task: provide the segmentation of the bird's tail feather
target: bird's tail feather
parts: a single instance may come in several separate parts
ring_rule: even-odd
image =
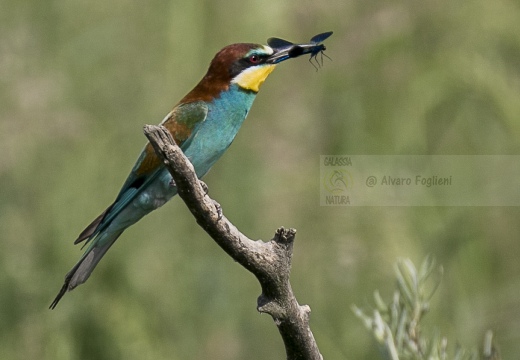
[[[64,284],[49,308],[53,310],[66,292],[72,290],[79,285],[85,282],[88,278],[100,260],[122,233],[123,230],[110,234],[103,234],[98,236],[102,237],[107,236],[103,239],[97,238],[86,251],[77,264],[66,274]]]

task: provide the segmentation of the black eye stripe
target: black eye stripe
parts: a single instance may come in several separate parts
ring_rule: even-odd
[[[252,65],[256,65],[264,63],[268,56],[269,55],[263,54],[251,54],[245,58],[246,62]]]
[[[256,66],[265,63],[269,55],[264,53],[254,53],[239,59],[234,62],[230,69],[230,76],[233,77],[237,75],[242,71],[247,68],[252,66]],[[259,59],[255,62],[252,62],[251,59],[252,56],[255,56]]]

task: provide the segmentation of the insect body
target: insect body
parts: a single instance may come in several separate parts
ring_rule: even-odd
[[[323,66],[323,56],[327,57],[329,60],[333,60],[323,52],[326,50],[325,44],[320,44],[325,40],[332,35],[333,31],[329,31],[324,33],[318,34],[311,38],[310,43],[315,44],[314,48],[312,48],[311,55],[309,61],[318,71],[318,67]],[[318,54],[321,54],[321,64],[317,58]],[[315,66],[312,62],[313,57],[314,58],[317,66]]]
[[[318,34],[312,37],[309,43],[305,44],[295,44],[286,40],[278,38],[270,38],[267,42],[270,47],[278,49],[287,49],[286,58],[294,58],[306,54],[310,54],[309,62],[318,70],[319,67],[323,65],[323,56],[324,56],[330,59],[324,52],[326,48],[322,42],[332,35],[332,31]],[[321,55],[320,62],[317,58],[319,53]],[[311,59],[316,59],[314,64]]]

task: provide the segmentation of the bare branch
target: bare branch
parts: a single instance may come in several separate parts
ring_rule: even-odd
[[[310,308],[306,305],[299,305],[294,295],[289,281],[294,238],[296,231],[292,229],[279,228],[270,242],[253,241],[240,232],[220,211],[220,205],[210,198],[196,175],[192,165],[174,141],[168,130],[161,126],[153,126],[147,125],[143,128],[145,134],[171,174],[178,189],[178,193],[194,216],[197,222],[214,240],[218,245],[236,261],[256,276],[262,288],[262,293],[258,299],[257,311],[270,314],[278,328],[284,342],[288,360],[318,360],[323,359],[321,355],[309,326],[309,318]]]

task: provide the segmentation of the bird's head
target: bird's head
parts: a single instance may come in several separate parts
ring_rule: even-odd
[[[253,44],[249,43],[237,43],[225,47],[218,52],[213,59],[206,74],[199,84],[186,97],[183,101],[201,100],[209,100],[212,98],[217,97],[220,92],[228,89],[231,85],[236,84],[241,90],[257,93],[260,87],[267,77],[275,68],[276,64],[289,58],[288,53],[290,49],[276,49],[266,45]]]

